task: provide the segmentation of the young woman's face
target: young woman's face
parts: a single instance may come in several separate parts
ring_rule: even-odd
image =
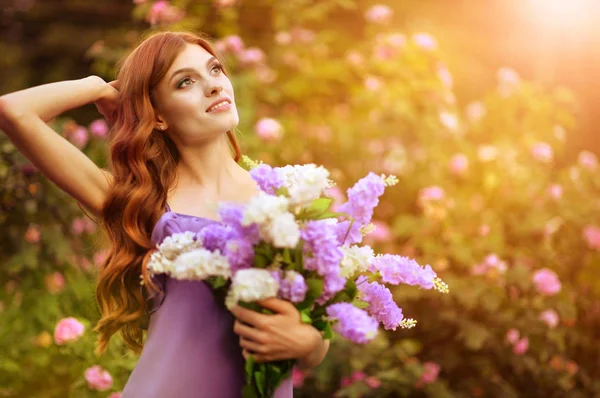
[[[155,89],[155,98],[158,115],[163,122],[156,125],[166,125],[166,132],[177,142],[184,144],[200,143],[232,130],[239,124],[239,117],[235,104],[232,84],[223,71],[220,62],[200,45],[188,44],[182,53],[180,53]]]

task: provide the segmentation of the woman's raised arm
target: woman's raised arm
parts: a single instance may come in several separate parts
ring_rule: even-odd
[[[99,167],[69,141],[50,128],[46,123],[66,111],[100,100],[105,102],[115,99],[119,91],[98,76],[90,76],[82,79],[57,82],[38,86],[0,96],[0,127],[13,143],[45,176],[95,214],[99,214],[112,179],[111,173]]]

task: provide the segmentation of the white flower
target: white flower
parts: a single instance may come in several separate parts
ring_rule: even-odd
[[[331,181],[328,179],[329,175],[329,171],[322,166],[317,166],[314,164],[301,165],[287,166],[275,169],[283,181],[283,186],[287,188],[290,196],[290,202],[295,205],[301,205],[306,204],[320,197],[327,188],[331,185]]]
[[[182,253],[201,247],[201,243],[195,240],[195,233],[193,232],[187,231],[182,233],[176,233],[166,237],[158,247],[159,250],[167,260],[173,260]]]
[[[221,255],[219,251],[213,252],[201,248],[184,253],[179,256],[172,262],[172,266],[167,269],[167,273],[176,279],[193,280],[204,280],[212,276],[220,276],[229,279],[231,276],[231,267],[226,257]]]
[[[374,252],[370,246],[353,246],[349,247],[340,247],[344,255],[341,261],[341,267],[340,276],[347,278],[352,278],[356,273],[367,271],[373,260],[374,256]]]
[[[260,269],[252,268],[250,269],[243,269],[236,272],[233,278],[232,284],[229,290],[227,297],[225,301],[227,308],[231,309],[240,301],[249,303],[272,297],[276,297],[280,286],[267,269]]]
[[[263,192],[258,192],[260,193],[249,202],[244,211],[244,218],[241,224],[245,226],[255,223],[259,225],[267,223],[274,218],[281,214],[287,212],[289,205],[288,199],[282,196],[276,196],[267,194]]]
[[[160,251],[156,251],[152,253],[147,263],[147,268],[148,272],[152,274],[156,274],[165,273],[168,268],[172,265],[172,261],[166,259],[164,255]]]
[[[277,216],[272,222],[265,226],[264,233],[268,238],[267,240],[271,242],[275,247],[282,248],[295,248],[300,238],[300,229],[292,213],[287,212]]]

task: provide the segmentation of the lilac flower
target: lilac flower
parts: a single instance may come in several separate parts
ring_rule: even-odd
[[[230,226],[238,232],[240,237],[241,235],[248,240],[253,245],[258,243],[260,239],[258,226],[253,224],[246,226],[241,225],[244,217],[244,213],[245,205],[237,203],[229,203],[222,203],[219,207],[218,212],[222,222]]]
[[[334,330],[338,332],[341,336],[350,340],[356,343],[363,344],[373,339],[377,333],[379,323],[374,319],[365,311],[355,307],[349,303],[336,303],[327,307],[326,312],[330,319],[339,321],[334,326]]]
[[[372,272],[379,271],[383,282],[395,285],[402,283],[410,285],[418,285],[426,289],[430,289],[435,287],[436,274],[429,265],[422,267],[415,261],[405,257],[397,255],[387,254],[375,257],[371,269]]]
[[[374,208],[378,205],[380,196],[384,193],[385,187],[385,181],[379,176],[371,172],[367,176],[361,179],[351,188],[347,190],[348,201],[340,206],[340,211],[347,213],[354,218],[357,223],[361,225],[366,225],[370,223],[373,213]]]
[[[283,181],[278,172],[270,166],[265,164],[261,164],[254,168],[249,172],[254,181],[256,182],[261,190],[269,194],[273,194],[283,185]]]
[[[356,283],[357,287],[361,294],[361,299],[369,304],[368,310],[369,314],[383,324],[386,330],[395,330],[401,323],[404,317],[402,311],[397,305],[394,300],[391,291],[386,287],[376,282],[369,283],[363,275],[357,279]]]
[[[225,241],[223,254],[228,260],[231,266],[231,271],[234,273],[241,269],[246,269],[251,267],[254,259],[255,254],[253,246],[250,242],[242,238]]]
[[[335,224],[333,224],[328,220],[308,221],[301,233],[301,238],[305,243],[303,248],[304,256],[304,266],[306,270],[316,271],[319,275],[324,276],[330,274],[339,274],[340,268],[340,262],[344,254],[339,247]]]
[[[281,279],[280,286],[280,296],[285,299],[295,303],[302,302],[305,298],[308,288],[305,282],[304,278],[301,274],[294,271],[287,271],[284,279]]]
[[[325,275],[323,291],[320,297],[316,300],[317,304],[322,305],[332,298],[333,298],[335,294],[344,289],[346,283],[346,279],[339,275],[339,270],[338,272],[334,272]]]
[[[354,244],[361,243],[363,239],[363,236],[360,230],[362,226],[359,222],[354,222],[351,227],[351,221],[345,220],[335,225],[335,230],[339,245],[349,246]]]
[[[197,235],[204,248],[211,251],[219,250],[222,254],[224,251],[224,246],[227,241],[240,237],[239,232],[229,225],[217,224],[209,224],[200,231]]]

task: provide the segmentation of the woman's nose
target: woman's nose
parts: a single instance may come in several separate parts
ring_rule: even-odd
[[[211,84],[209,84],[206,89],[205,94],[207,97],[211,97],[219,94],[223,89],[222,85],[215,83]]]

